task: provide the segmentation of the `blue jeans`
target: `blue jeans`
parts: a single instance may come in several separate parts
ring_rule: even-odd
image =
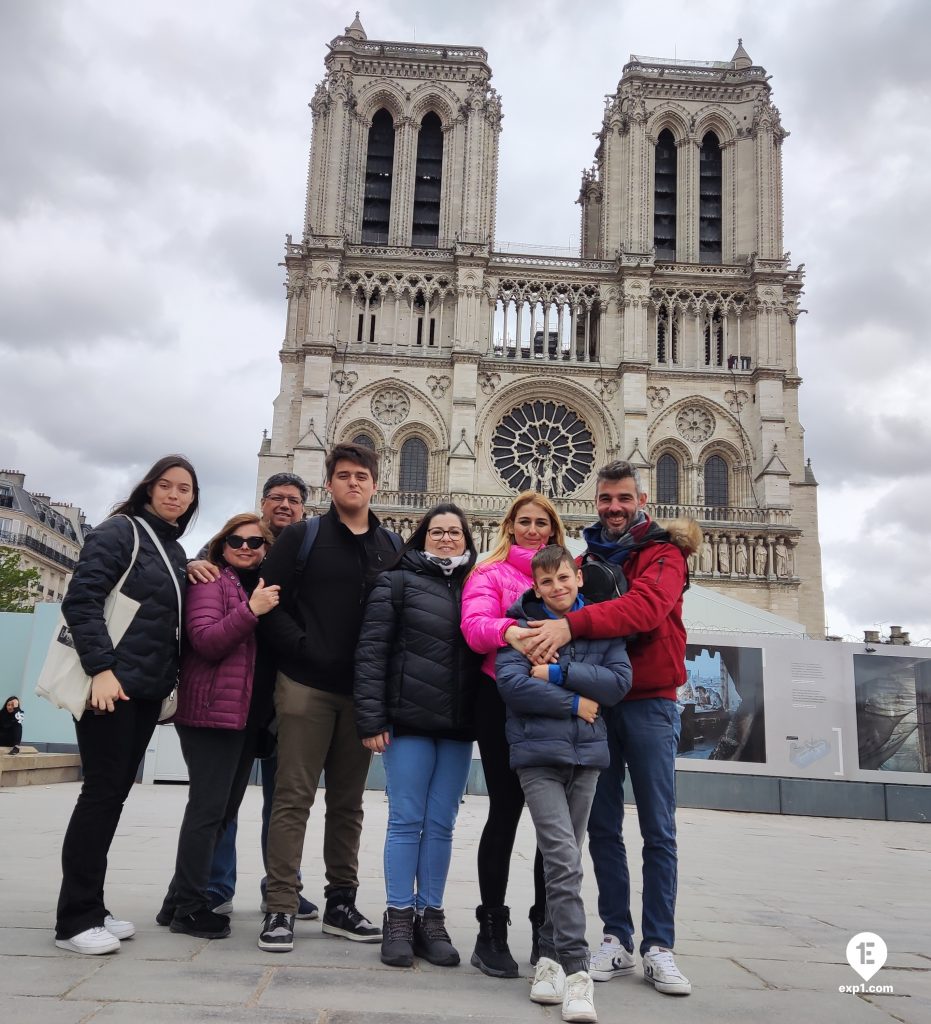
[[[420,736],[393,736],[383,756],[386,775],[389,812],[384,852],[384,870],[388,905],[394,907],[441,908],[451,858],[453,832],[471,764],[472,743]]]
[[[681,721],[674,701],[658,698],[626,701],[604,711],[611,754],[611,766],[602,772],[597,787],[588,826],[590,848],[599,894],[598,907],[605,933],[613,935],[632,953],[634,929],[630,911],[630,875],[622,831],[624,811],[623,790],[625,771],[629,772],[643,841],[643,905],[641,954],[654,944],[673,949],[677,874],[675,763]]]
[[[216,844],[210,879],[207,888],[208,892],[217,897],[217,902],[231,901],[235,893],[237,877],[236,868],[236,841],[238,826],[238,818],[231,821]],[[273,799],[277,766],[277,754],[261,761],[260,771],[263,790],[262,823],[260,840],[263,864],[267,864],[267,841],[269,821]]]

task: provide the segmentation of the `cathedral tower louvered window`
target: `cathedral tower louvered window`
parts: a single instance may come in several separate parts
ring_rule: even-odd
[[[362,242],[372,244],[388,244],[394,156],[395,134],[392,116],[383,107],[374,116],[368,135],[362,229]]]
[[[703,138],[700,153],[699,240],[700,263],[722,263],[722,156],[719,141],[714,132],[708,132]]]
[[[431,111],[422,120],[418,137],[415,177],[414,206],[412,230],[412,245],[433,248],[437,247],[439,235],[440,205],[443,147],[443,135],[439,117]]]
[[[675,141],[670,130],[664,129],[660,134],[655,150],[654,211],[654,239],[655,255],[657,260],[676,260],[676,201],[677,155]]]

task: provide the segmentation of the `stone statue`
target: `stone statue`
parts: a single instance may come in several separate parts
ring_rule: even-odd
[[[789,552],[783,537],[779,537],[775,546],[774,552],[775,556],[775,576],[783,578],[790,576],[789,567]]]
[[[767,552],[762,540],[758,538],[754,551],[754,571],[756,576],[766,576]]]
[[[723,575],[730,575],[730,555],[728,542],[725,537],[721,537],[717,545],[718,565],[719,572]]]
[[[699,567],[701,572],[707,574],[711,574],[713,570],[713,553],[709,535],[705,533],[703,542],[700,548]]]
[[[735,574],[743,576],[747,575],[748,563],[748,555],[746,545],[743,537],[740,537],[735,547],[734,556],[734,562]]]

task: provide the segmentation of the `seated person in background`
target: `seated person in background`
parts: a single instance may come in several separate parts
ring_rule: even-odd
[[[17,695],[8,697],[0,713],[0,747],[9,747],[8,753],[14,755],[19,754],[19,747],[22,737],[22,726],[24,715]]]
[[[598,708],[618,704],[630,689],[631,669],[623,638],[598,640],[576,639],[559,649],[557,663],[535,665],[512,647],[499,650],[496,660],[497,687],[507,707],[506,733],[510,749],[510,765],[519,778],[536,832],[537,844],[543,858],[546,886],[546,913],[540,933],[540,954],[529,998],[540,1004],[562,1004],[563,1021],[596,1021],[585,931],[585,911],[580,890],[582,878],[581,848],[600,771],[611,763],[606,729]],[[561,618],[584,603],[578,592],[583,578],[570,553],[560,545],[548,545],[536,553],[531,562],[534,585],[508,612],[524,628],[528,620]]]

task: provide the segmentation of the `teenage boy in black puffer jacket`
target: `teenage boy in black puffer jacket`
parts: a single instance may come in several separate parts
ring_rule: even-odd
[[[512,647],[500,650],[496,660],[497,685],[507,708],[506,733],[510,748],[510,765],[518,774],[533,821],[546,875],[546,916],[540,932],[540,954],[530,999],[543,1004],[561,1004],[564,1021],[595,1021],[592,981],[588,973],[589,952],[585,936],[585,912],[580,890],[582,877],[581,848],[598,777],[610,760],[606,728],[598,709],[619,703],[630,689],[631,670],[624,640],[573,640],[558,651],[558,663],[536,666]],[[541,548],[531,563],[535,586],[508,611],[523,627],[529,619],[561,618],[584,603],[578,592],[583,578],[570,553],[556,544]]]

